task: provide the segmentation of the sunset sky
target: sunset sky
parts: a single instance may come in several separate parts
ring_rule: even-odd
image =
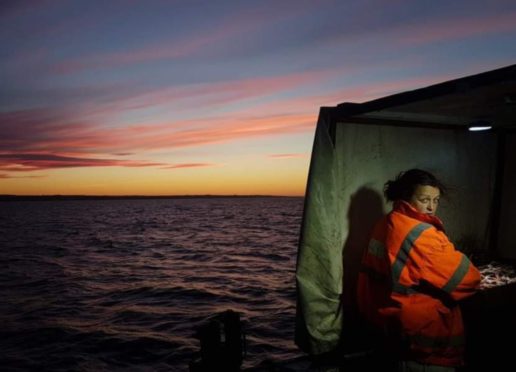
[[[516,63],[516,1],[415,1],[411,0],[341,1],[186,1],[114,0],[1,1],[0,7],[0,194],[36,195],[49,194],[120,195],[239,194],[304,195],[316,120],[320,106],[333,106],[342,102],[360,102]]]

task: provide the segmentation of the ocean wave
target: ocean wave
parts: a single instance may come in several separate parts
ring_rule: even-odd
[[[0,210],[0,225],[4,228],[0,243],[0,262],[5,269],[0,272],[0,295],[5,300],[0,306],[0,320],[4,325],[0,332],[0,364],[3,370],[102,371],[124,370],[151,371],[187,370],[188,362],[198,350],[199,342],[193,334],[210,315],[230,309],[240,312],[247,337],[248,353],[244,363],[246,367],[257,365],[262,359],[300,355],[293,343],[295,307],[295,260],[303,201],[299,198],[230,198],[192,199],[14,202]]]

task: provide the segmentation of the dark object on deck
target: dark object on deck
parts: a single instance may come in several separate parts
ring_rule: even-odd
[[[210,317],[197,331],[196,336],[200,341],[200,358],[190,362],[189,368],[191,372],[222,371],[239,371],[246,352],[245,345],[245,336],[242,327],[239,314],[231,310],[228,310]]]
[[[484,289],[467,299],[461,304],[466,332],[466,368],[462,372],[479,371],[493,371],[514,370],[516,365],[515,350],[516,318],[516,283],[509,284]]]

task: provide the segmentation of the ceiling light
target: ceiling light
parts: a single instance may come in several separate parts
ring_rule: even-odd
[[[491,126],[471,126],[467,129],[470,131],[482,131],[489,130],[493,127]]]
[[[481,131],[490,130],[492,127],[490,122],[489,121],[480,119],[481,120],[475,120],[469,123],[468,131]]]

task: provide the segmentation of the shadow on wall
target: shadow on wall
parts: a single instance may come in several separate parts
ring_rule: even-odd
[[[367,337],[364,333],[359,320],[356,297],[358,275],[360,270],[362,257],[364,250],[368,245],[372,230],[377,221],[384,215],[383,205],[383,197],[376,191],[367,187],[360,187],[351,197],[349,209],[347,214],[349,230],[347,239],[343,248],[343,288],[342,299],[343,321],[341,340],[344,350],[352,352],[365,347],[367,341],[362,338]]]

